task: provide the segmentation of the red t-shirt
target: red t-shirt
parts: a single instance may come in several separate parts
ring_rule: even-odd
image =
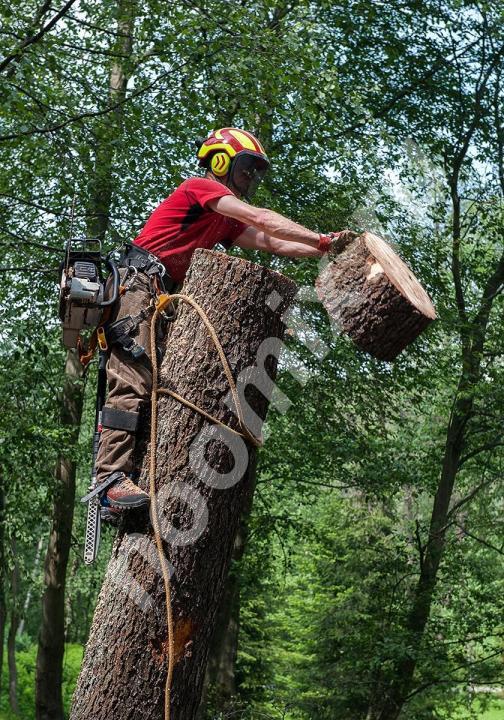
[[[184,182],[154,210],[138,237],[134,240],[134,244],[154,254],[163,262],[172,278],[178,282],[183,280],[189,266],[194,250],[198,248],[212,249],[218,242],[228,249],[247,226],[242,222],[213,211],[207,207],[209,201],[228,195],[234,195],[227,187],[216,181],[206,178],[190,178]]]

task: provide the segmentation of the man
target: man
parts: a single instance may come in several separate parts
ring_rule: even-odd
[[[326,253],[335,254],[356,235],[349,230],[324,236],[306,228],[271,210],[255,207],[240,198],[250,200],[269,167],[269,161],[261,144],[251,133],[234,128],[223,128],[212,133],[199,146],[197,156],[200,166],[206,170],[204,177],[194,177],[185,181],[155,209],[133,244],[128,246],[120,261],[122,282],[127,288],[106,331],[111,351],[107,367],[109,394],[103,410],[103,427],[97,461],[97,481],[105,485],[101,497],[103,519],[114,522],[123,510],[149,505],[149,496],[134,483],[131,477],[133,470],[132,459],[140,406],[150,397],[152,377],[150,366],[149,332],[151,300],[164,272],[165,289],[169,291],[184,279],[195,248],[212,248],[217,244],[267,251],[279,255],[294,257],[319,257]]]

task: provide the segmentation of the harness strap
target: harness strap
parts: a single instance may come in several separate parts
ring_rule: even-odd
[[[132,433],[137,432],[139,421],[139,412],[131,411],[125,411],[105,405],[102,410],[102,426],[109,429],[122,430]]]

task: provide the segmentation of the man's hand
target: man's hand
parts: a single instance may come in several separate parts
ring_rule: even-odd
[[[359,233],[357,233],[348,229],[342,231],[330,234],[330,240],[328,244],[327,254],[332,259],[336,258],[349,244],[359,237]]]

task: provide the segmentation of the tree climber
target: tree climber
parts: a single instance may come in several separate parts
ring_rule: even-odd
[[[206,172],[203,177],[193,177],[186,180],[155,209],[133,244],[127,244],[119,262],[122,283],[127,289],[118,302],[106,332],[110,353],[107,367],[108,395],[102,416],[103,427],[96,467],[98,484],[106,483],[101,498],[103,520],[115,522],[123,510],[149,505],[149,495],[138,487],[133,480],[132,458],[140,406],[150,397],[152,380],[149,343],[151,298],[162,289],[169,292],[185,278],[194,250],[198,248],[212,249],[217,243],[228,249],[232,246],[266,251],[279,255],[293,257],[321,257],[324,253],[337,254],[356,234],[348,230],[324,235],[312,231],[271,210],[255,207],[241,199],[250,200],[269,167],[269,161],[261,144],[251,133],[234,128],[222,128],[211,133],[207,139],[198,144],[197,159]]]

